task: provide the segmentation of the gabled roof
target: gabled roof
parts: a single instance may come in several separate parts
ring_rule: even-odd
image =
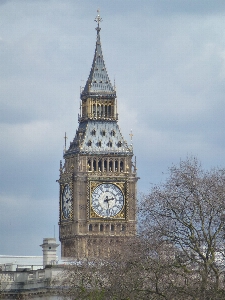
[[[116,92],[110,81],[106,68],[102,52],[100,37],[100,32],[101,28],[99,27],[99,23],[101,20],[100,16],[98,15],[95,20],[98,24],[97,29],[96,27],[97,33],[97,35],[95,51],[94,57],[90,73],[87,81],[83,91],[82,90],[82,95],[89,94],[96,94],[101,95],[108,94],[112,94],[115,96]]]

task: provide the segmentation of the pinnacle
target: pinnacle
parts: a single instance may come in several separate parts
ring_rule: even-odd
[[[106,68],[103,56],[100,38],[100,33],[101,27],[100,29],[99,24],[102,20],[99,14],[99,10],[98,9],[98,14],[95,20],[98,24],[97,29],[96,27],[97,33],[96,44],[94,57],[90,73],[87,81],[83,91],[82,90],[82,95],[89,94],[95,94],[100,95],[111,94],[115,95],[115,91],[110,81]]]

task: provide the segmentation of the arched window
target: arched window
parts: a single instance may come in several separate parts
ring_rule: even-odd
[[[115,171],[118,171],[118,161],[116,159],[115,164]]]
[[[100,228],[101,233],[103,230],[103,225],[101,223]]]
[[[111,225],[111,231],[114,231],[114,225]]]
[[[87,144],[89,147],[93,144],[92,143],[90,139]]]
[[[107,160],[104,160],[104,171],[107,171]]]
[[[109,171],[112,171],[112,161],[109,161]]]
[[[101,115],[100,114],[100,105],[98,103],[97,108],[97,116]]]
[[[118,143],[118,147],[121,147],[122,146],[122,142],[120,140]]]
[[[123,172],[123,161],[121,161],[120,164],[120,172]]]
[[[93,168],[95,172],[96,170],[96,160],[94,159],[93,164]]]
[[[91,160],[89,158],[87,166],[88,167],[88,171],[91,171]]]
[[[92,224],[89,224],[89,231],[92,231],[93,227],[92,229]]]
[[[108,116],[111,117],[111,105],[109,105],[108,108]]]
[[[94,128],[91,133],[94,137],[96,134],[96,130]]]
[[[101,171],[102,169],[102,163],[101,159],[98,163],[98,171]]]

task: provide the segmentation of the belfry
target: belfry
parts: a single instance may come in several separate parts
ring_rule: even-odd
[[[97,36],[94,57],[90,73],[85,86],[80,95],[81,107],[78,119],[79,125],[74,138],[69,147],[64,153],[64,163],[60,162],[60,175],[59,182],[60,186],[59,209],[59,235],[61,243],[62,257],[73,257],[79,259],[87,257],[107,257],[131,237],[136,234],[136,187],[138,178],[136,172],[136,159],[133,163],[133,147],[125,141],[118,126],[117,99],[115,88],[111,83],[108,75],[103,57],[100,36],[100,24],[102,20],[99,14],[95,17]]]

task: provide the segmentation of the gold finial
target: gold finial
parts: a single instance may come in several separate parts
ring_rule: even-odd
[[[97,13],[98,13],[94,21],[96,21],[98,23],[98,27],[96,29],[97,31],[100,30],[99,25],[101,21],[102,23],[102,18],[100,16],[100,11],[98,8]]]
[[[131,139],[131,143],[132,145],[132,141],[133,135],[132,130],[131,128],[131,133],[129,134]]]
[[[65,134],[64,138],[65,142],[65,151],[66,149],[66,140],[68,137],[66,135],[66,131]]]

